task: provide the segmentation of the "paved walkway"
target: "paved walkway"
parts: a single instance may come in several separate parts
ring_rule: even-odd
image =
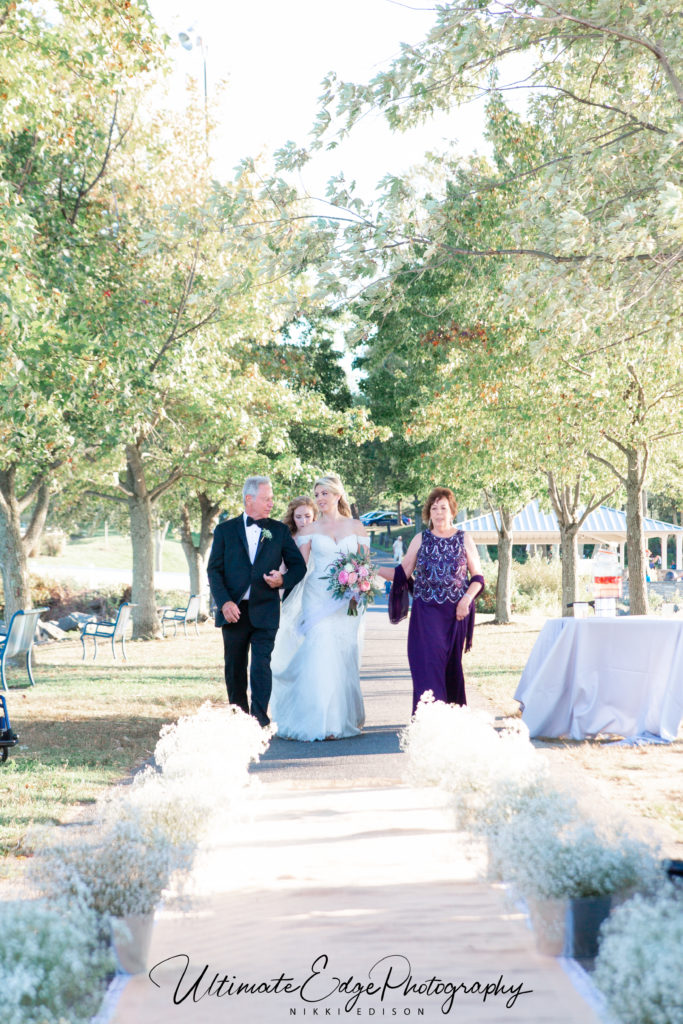
[[[149,962],[152,971],[127,981],[111,1018],[112,1024],[213,1024],[220,1021],[277,1024],[293,1018],[420,1018],[431,1023],[448,1018],[469,1024],[512,1022],[594,1024],[599,1019],[577,993],[558,961],[538,955],[522,914],[506,903],[502,889],[479,882],[477,854],[454,829],[445,797],[434,790],[411,789],[401,781],[402,759],[396,733],[406,722],[410,706],[410,681],[405,660],[405,624],[393,628],[380,610],[368,613],[363,679],[368,724],[363,736],[354,740],[306,744],[276,740],[254,774],[257,791],[244,822],[211,836],[194,869],[195,905],[190,913],[157,912]],[[253,988],[237,994],[239,982]]]

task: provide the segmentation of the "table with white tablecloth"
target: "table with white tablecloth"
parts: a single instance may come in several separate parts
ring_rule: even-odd
[[[582,738],[599,734],[613,734],[629,738],[648,734],[668,740],[675,740],[683,715],[683,621],[649,617],[626,616],[617,618],[553,619],[546,622],[531,652],[514,696],[522,707],[522,717],[532,736]]]

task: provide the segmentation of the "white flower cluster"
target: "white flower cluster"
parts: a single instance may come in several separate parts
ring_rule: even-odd
[[[198,780],[204,788],[211,789],[214,784],[219,784],[219,792],[228,798],[232,790],[246,786],[249,780],[248,765],[255,760],[267,749],[272,733],[270,727],[263,729],[255,719],[233,706],[214,707],[207,701],[195,714],[181,718],[177,723],[162,727],[154,754],[155,763],[161,770],[165,779],[180,778],[185,783]]]
[[[155,753],[156,768],[149,767],[137,775],[131,786],[118,788],[99,804],[95,823],[67,831],[69,838],[45,843],[35,854],[30,873],[38,889],[59,907],[55,919],[66,922],[61,933],[40,900],[26,904],[27,911],[0,924],[3,997],[8,990],[22,1012],[6,1018],[45,1024],[62,1021],[61,991],[73,993],[83,974],[98,1003],[101,980],[113,964],[91,937],[86,926],[80,929],[84,937],[81,943],[60,938],[81,927],[69,922],[86,921],[111,937],[114,920],[132,915],[151,915],[173,878],[178,889],[192,866],[197,846],[211,818],[235,807],[236,796],[244,792],[249,780],[248,767],[268,746],[271,733],[242,711],[231,708],[214,709],[207,703],[195,714],[162,729]],[[73,960],[73,987],[60,971]],[[39,948],[35,935],[55,933]],[[72,1009],[68,1018],[71,1024],[81,1022]],[[10,935],[12,940],[11,955],[3,955]],[[0,915],[14,905],[0,903]],[[88,1009],[88,1020],[96,1007]]]
[[[496,862],[506,864],[506,878],[525,898],[556,899],[629,895],[634,891],[652,888],[661,872],[652,846],[630,835],[623,826],[601,825],[591,820],[581,819],[562,822],[545,812],[519,814],[497,833],[495,845]]]
[[[434,701],[432,694],[426,694],[400,740],[408,755],[408,778],[413,784],[438,786],[452,794],[458,827],[487,840],[489,852],[489,875],[507,882],[528,901],[611,896],[623,900],[643,892],[618,908],[605,929],[595,981],[605,992],[621,1024],[681,1024],[683,1020],[683,996],[672,992],[673,981],[680,972],[680,957],[683,946],[683,897],[674,898],[670,885],[663,896],[651,898],[666,883],[655,845],[632,835],[612,813],[587,813],[573,794],[552,779],[547,759],[534,748],[522,723],[506,723],[499,729],[490,715]]]
[[[97,1010],[103,994],[104,979],[114,968],[114,961],[107,943],[103,941],[95,916],[76,907],[50,906],[42,900],[0,902],[0,996],[4,1020],[32,1024],[86,1024]]]
[[[679,1024],[683,1019],[683,987],[680,982],[683,941],[683,892],[667,885],[653,899],[637,896],[614,910],[608,921],[603,925],[602,938],[593,976],[594,983],[604,993],[610,1012],[623,1024]]]
[[[530,744],[527,727],[518,719],[508,720],[500,730],[494,729],[494,718],[488,713],[435,701],[431,690],[421,697],[415,716],[401,735],[401,745],[408,755],[407,779],[417,786],[438,786],[453,795],[459,828],[471,828],[496,800],[502,785],[522,790],[540,781],[547,773],[547,765]]]
[[[35,856],[32,874],[47,896],[59,898],[66,896],[103,916],[123,917],[130,914],[152,914],[169,882],[173,864],[173,850],[164,833],[135,816],[124,816],[117,822],[83,828],[85,833],[75,841],[49,844]]]

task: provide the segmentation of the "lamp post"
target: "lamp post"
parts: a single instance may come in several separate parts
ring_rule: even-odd
[[[208,105],[207,72],[206,47],[202,36],[196,33],[194,28],[190,27],[187,31],[182,31],[178,33],[178,39],[184,50],[191,51],[196,47],[200,50],[202,60],[203,74],[204,109],[205,131],[205,141],[206,155],[208,160],[209,144]]]

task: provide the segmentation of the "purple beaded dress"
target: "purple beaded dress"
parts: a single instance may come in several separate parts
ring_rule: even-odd
[[[474,605],[468,616],[460,620],[456,618],[456,606],[469,587],[468,571],[463,532],[459,530],[451,537],[438,537],[428,529],[423,532],[414,575],[414,590],[408,637],[408,656],[413,682],[413,714],[423,692],[432,690],[436,700],[462,705],[466,704],[462,657],[466,642],[468,650],[471,645]]]

